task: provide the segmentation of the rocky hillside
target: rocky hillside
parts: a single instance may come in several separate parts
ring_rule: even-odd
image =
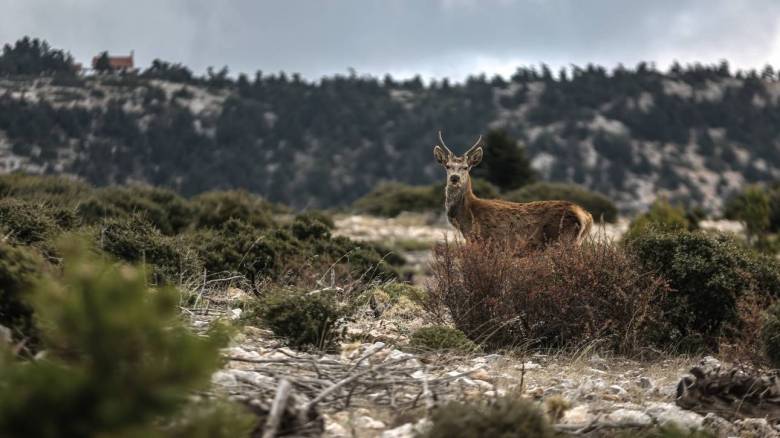
[[[623,211],[639,210],[659,194],[717,210],[723,199],[743,183],[774,180],[780,175],[778,104],[780,85],[771,67],[762,72],[730,72],[728,65],[675,67],[664,73],[642,63],[633,69],[576,68],[553,75],[548,69],[521,68],[510,78],[476,76],[459,85],[440,80],[426,85],[418,78],[401,81],[352,75],[326,78],[314,83],[283,74],[229,77],[225,71],[196,78],[186,67],[159,62],[139,74],[82,76],[69,73],[22,74],[0,73],[0,171],[67,172],[98,184],[145,181],[191,194],[214,188],[243,187],[296,207],[345,205],[367,192],[383,179],[423,184],[443,178],[430,153],[438,129],[444,129],[447,142],[458,151],[469,146],[478,134],[493,128],[505,129],[523,145],[542,179],[577,183],[609,195]]]

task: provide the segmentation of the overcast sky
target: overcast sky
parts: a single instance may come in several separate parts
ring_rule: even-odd
[[[768,63],[780,67],[780,0],[340,0],[0,0],[0,42],[12,42],[24,35],[46,38],[52,46],[69,50],[79,61],[87,63],[91,56],[104,49],[120,55],[134,49],[137,62],[142,68],[156,58],[184,63],[200,74],[209,66],[228,66],[231,72],[299,72],[311,79],[355,69],[359,74],[436,77],[448,77],[459,80],[471,73],[511,74],[517,66],[544,63],[554,66],[593,63],[611,66],[621,63],[632,66],[642,59],[663,67],[672,61],[713,63],[726,58],[734,67],[759,68]]]

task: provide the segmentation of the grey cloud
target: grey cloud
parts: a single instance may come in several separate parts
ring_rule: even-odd
[[[780,54],[780,1],[697,0],[679,1],[571,0],[392,0],[286,0],[274,1],[138,0],[127,2],[88,0],[51,1],[41,0],[0,0],[0,41],[10,42],[25,34],[46,38],[54,45],[71,50],[82,62],[101,49],[124,53],[134,48],[140,63],[147,64],[155,57],[182,62],[201,72],[208,66],[228,65],[232,71],[300,72],[310,78],[345,72],[349,66],[362,73],[420,73],[461,78],[468,73],[494,69],[496,64],[547,62],[552,65],[595,63],[632,65],[641,60],[656,61],[663,65],[676,58],[683,62],[729,60],[737,66],[758,67]]]

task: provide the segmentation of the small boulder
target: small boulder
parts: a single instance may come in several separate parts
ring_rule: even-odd
[[[607,421],[626,426],[630,425],[643,426],[648,426],[652,424],[653,420],[649,415],[639,410],[623,409],[619,409],[608,414],[605,418]]]

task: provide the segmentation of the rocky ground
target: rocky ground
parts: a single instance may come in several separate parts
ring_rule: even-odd
[[[366,340],[340,344],[340,351],[327,354],[297,352],[285,347],[269,331],[246,325],[224,354],[228,360],[224,368],[212,376],[216,390],[267,412],[282,380],[291,382],[294,404],[300,412],[314,401],[318,417],[297,423],[297,434],[322,435],[328,437],[410,437],[426,426],[426,413],[431,407],[452,400],[480,400],[508,394],[517,394],[535,401],[549,413],[561,433],[599,436],[606,431],[672,423],[689,430],[707,429],[719,436],[772,437],[780,435],[765,419],[752,419],[730,422],[711,413],[705,416],[679,408],[675,403],[677,383],[693,366],[716,367],[721,363],[714,357],[672,357],[643,361],[599,355],[594,349],[548,354],[517,351],[510,354],[473,354],[429,353],[409,351],[405,334],[423,323],[420,312],[411,318],[406,311],[391,310],[377,319],[368,315],[350,324],[349,332]],[[194,316],[195,325],[204,325],[217,314]],[[236,302],[227,315],[239,317],[240,303]],[[327,394],[329,389],[351,378],[349,382]],[[559,415],[554,412],[562,406],[564,411]]]
[[[328,354],[299,352],[288,349],[269,331],[246,325],[224,353],[228,360],[224,368],[213,376],[214,389],[253,406],[262,414],[273,410],[273,400],[281,395],[279,389],[289,383],[291,400],[279,429],[297,428],[294,435],[341,437],[410,437],[427,426],[426,416],[436,406],[451,400],[480,400],[514,393],[538,402],[561,433],[591,436],[607,436],[610,431],[673,423],[684,429],[706,429],[718,436],[780,437],[779,430],[763,419],[726,420],[713,414],[701,415],[675,405],[677,383],[695,366],[711,368],[721,365],[715,357],[663,356],[644,361],[600,355],[597,344],[574,352],[556,352],[544,354],[519,350],[508,354],[462,354],[410,351],[407,335],[427,322],[424,312],[409,301],[402,301],[377,316],[368,309],[347,327],[351,342],[341,343],[339,350]],[[338,219],[339,233],[366,240],[381,240],[389,244],[408,238],[431,243],[451,235],[451,230],[437,220],[405,217],[389,220],[360,217],[347,217]],[[240,319],[243,294],[232,289],[229,293],[192,313],[193,325],[202,327],[218,315]]]

